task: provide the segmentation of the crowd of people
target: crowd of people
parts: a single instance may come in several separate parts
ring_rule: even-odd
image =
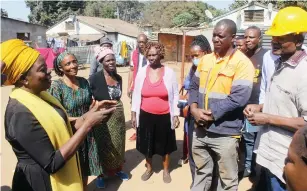
[[[131,100],[131,123],[136,132],[129,140],[136,140],[136,148],[144,157],[146,170],[140,178],[143,182],[149,180],[153,174],[152,158],[154,154],[162,156],[163,174],[163,181],[169,184],[172,180],[169,167],[171,153],[177,150],[175,131],[180,125],[179,116],[184,117],[184,130],[183,163],[189,162],[192,176],[191,191],[228,190],[238,190],[239,180],[243,177],[260,177],[255,190],[284,191],[307,191],[307,74],[307,48],[303,45],[304,35],[307,31],[307,12],[297,7],[288,7],[279,11],[270,27],[265,33],[272,36],[272,50],[267,50],[261,47],[262,31],[256,26],[247,27],[243,36],[236,36],[237,30],[236,23],[228,19],[220,20],[215,26],[213,32],[213,50],[207,39],[202,35],[195,37],[190,47],[192,65],[183,84],[178,85],[176,74],[172,69],[161,62],[165,56],[165,49],[162,43],[149,42],[145,34],[140,34],[137,39],[138,46],[131,56],[128,84],[128,95]],[[102,39],[100,46],[96,48],[88,80],[78,76],[78,61],[74,55],[68,52],[64,52],[57,56],[53,65],[55,72],[60,78],[51,82],[51,72],[40,54],[20,40],[14,39],[1,43],[1,83],[15,86],[10,96],[5,115],[5,137],[10,144],[18,160],[13,179],[12,191],[80,191],[87,190],[88,176],[97,176],[96,184],[97,188],[105,188],[105,177],[115,176],[123,180],[129,180],[129,175],[122,170],[125,163],[125,142],[126,134],[124,108],[121,100],[123,89],[123,78],[117,73],[115,55],[112,49],[112,42],[108,39]],[[240,149],[244,154],[244,162],[239,163]],[[179,91],[186,96],[180,97]],[[262,171],[257,171],[258,166]]]

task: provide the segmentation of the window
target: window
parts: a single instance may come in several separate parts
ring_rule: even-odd
[[[75,30],[75,27],[73,22],[69,21],[67,22],[65,22],[65,29],[68,30]]]
[[[263,22],[264,20],[264,10],[244,10],[244,18],[245,22]]]
[[[17,33],[17,39],[20,39],[24,41],[30,41],[30,33]]]

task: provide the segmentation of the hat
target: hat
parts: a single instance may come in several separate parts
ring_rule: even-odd
[[[111,49],[103,47],[95,47],[94,51],[95,51],[96,60],[98,61],[98,62],[106,56],[106,55],[110,54],[114,55],[114,53]]]
[[[104,37],[100,39],[100,46],[104,44],[109,44],[113,45],[113,43],[109,38],[105,37]]]
[[[5,63],[4,67],[2,70],[2,74],[6,75],[7,76],[7,80],[5,81],[5,85],[12,85],[16,83],[18,81],[22,74],[23,74],[29,70],[38,58],[40,54],[37,50],[33,49],[25,44],[22,40],[18,39],[12,39],[4,42],[0,44],[1,54],[1,61]]]

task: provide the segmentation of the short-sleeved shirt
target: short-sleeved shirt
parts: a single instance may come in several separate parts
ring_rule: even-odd
[[[53,96],[59,100],[66,110],[70,118],[71,117],[79,117],[83,115],[84,113],[88,112],[92,101],[92,95],[88,81],[84,78],[80,77],[76,77],[79,84],[79,89],[75,90],[65,84],[65,82],[61,79],[53,81],[52,85],[51,86],[48,91]]]
[[[275,61],[276,69],[266,90],[263,111],[265,113],[286,117],[300,117],[307,116],[307,77],[306,73],[307,69],[307,54],[303,51],[299,51],[291,57],[287,62],[281,62],[281,58]],[[279,127],[267,125],[260,129],[255,145],[255,151],[257,154],[256,162],[262,166],[268,169],[276,176],[285,183],[282,177],[285,159],[294,133]]]

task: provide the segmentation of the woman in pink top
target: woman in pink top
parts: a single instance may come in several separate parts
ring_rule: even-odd
[[[164,57],[164,46],[161,44],[151,42],[147,44],[145,55],[150,63],[148,67],[143,67],[138,73],[136,77],[136,82],[132,99],[132,124],[135,129],[137,126],[137,138],[136,147],[138,151],[145,155],[146,159],[146,165],[147,169],[141,177],[144,182],[149,179],[153,173],[152,166],[152,155],[157,154],[163,157],[163,165],[164,169],[163,176],[164,183],[171,183],[171,177],[169,171],[169,155],[177,149],[176,143],[175,130],[173,130],[179,126],[179,110],[177,106],[178,100],[178,85],[175,72],[171,69],[161,64],[161,61]]]

